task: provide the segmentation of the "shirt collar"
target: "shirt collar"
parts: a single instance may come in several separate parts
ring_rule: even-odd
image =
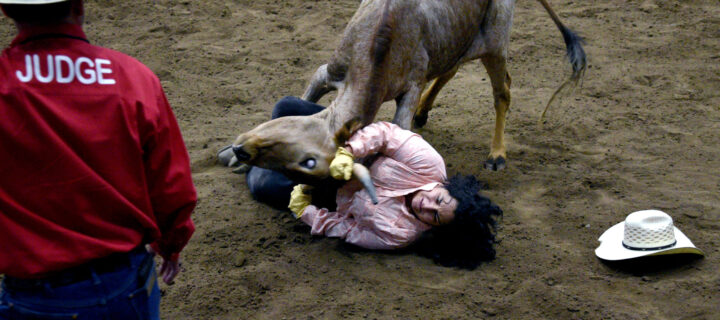
[[[82,40],[87,41],[86,35],[83,31],[81,26],[76,24],[64,23],[65,24],[54,25],[32,26],[22,29],[15,39],[11,42],[10,46],[14,46],[35,38],[41,38],[57,36],[62,37],[76,38]]]

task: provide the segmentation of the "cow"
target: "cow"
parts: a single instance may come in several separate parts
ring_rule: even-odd
[[[393,122],[403,128],[422,127],[426,122],[434,100],[442,88],[456,73],[461,65],[471,60],[480,59],[488,73],[493,91],[496,120],[489,155],[483,166],[491,170],[502,170],[506,165],[506,150],[504,140],[505,117],[511,101],[510,90],[511,78],[507,71],[508,48],[515,1],[507,0],[485,1],[471,0],[364,0],[348,24],[339,45],[327,64],[320,66],[314,74],[302,98],[314,102],[330,91],[337,90],[337,95],[327,108],[315,115],[283,117],[266,122],[237,137],[232,148],[236,158],[241,162],[282,172],[299,182],[312,182],[328,178],[329,165],[337,149],[352,132],[373,121],[382,103],[394,99],[397,104]],[[562,33],[573,72],[569,79],[559,88],[556,94],[568,83],[577,83],[586,70],[586,58],[581,38],[564,26],[545,0],[539,0]]]

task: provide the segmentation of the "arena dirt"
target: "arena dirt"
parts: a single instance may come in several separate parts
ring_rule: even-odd
[[[181,126],[189,150],[199,201],[193,218],[198,229],[183,254],[185,271],[172,286],[162,285],[164,319],[481,319],[716,319],[720,311],[720,238],[720,9],[717,1],[550,1],[565,23],[584,37],[590,65],[582,87],[561,97],[551,108],[542,127],[536,125],[545,102],[569,73],[561,36],[539,3],[521,0],[517,5],[510,49],[509,71],[512,77],[512,103],[506,128],[509,165],[503,172],[482,170],[494,124],[491,87],[482,65],[477,61],[465,65],[439,95],[426,127],[418,131],[446,158],[450,173],[473,173],[490,185],[486,193],[504,209],[497,259],[471,271],[441,267],[409,250],[390,253],[359,250],[337,240],[310,236],[309,229],[282,212],[252,201],[242,177],[216,163],[215,152],[239,134],[268,119],[274,102],[286,95],[301,95],[313,71],[328,60],[359,0],[277,1],[134,1],[106,0],[87,2],[86,32],[91,42],[125,52],[146,64],[160,77]],[[651,208],[663,209],[707,256],[703,259],[679,257],[628,264],[606,264],[593,255],[601,233],[633,211]],[[7,46],[15,32],[9,19],[1,19],[0,41]],[[387,102],[377,119],[390,120],[395,105]],[[332,94],[320,101],[327,106]]]

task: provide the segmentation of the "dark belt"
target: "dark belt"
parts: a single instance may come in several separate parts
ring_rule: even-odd
[[[108,273],[132,266],[132,257],[146,251],[145,246],[140,246],[129,252],[112,254],[106,257],[93,260],[82,265],[54,272],[45,277],[36,279],[22,279],[9,276],[5,276],[4,281],[6,287],[10,290],[25,290],[44,287],[48,285],[52,287],[58,287],[92,279],[93,277],[93,271],[97,275]]]

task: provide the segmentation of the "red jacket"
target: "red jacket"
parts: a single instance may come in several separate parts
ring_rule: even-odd
[[[176,121],[157,77],[143,64],[124,54],[89,44],[80,26],[64,25],[22,31],[0,57],[0,273],[21,278],[38,277],[117,252],[126,252],[144,243],[151,243],[165,258],[176,260],[195,229],[190,217],[196,203],[196,193],[192,182],[188,155]]]

